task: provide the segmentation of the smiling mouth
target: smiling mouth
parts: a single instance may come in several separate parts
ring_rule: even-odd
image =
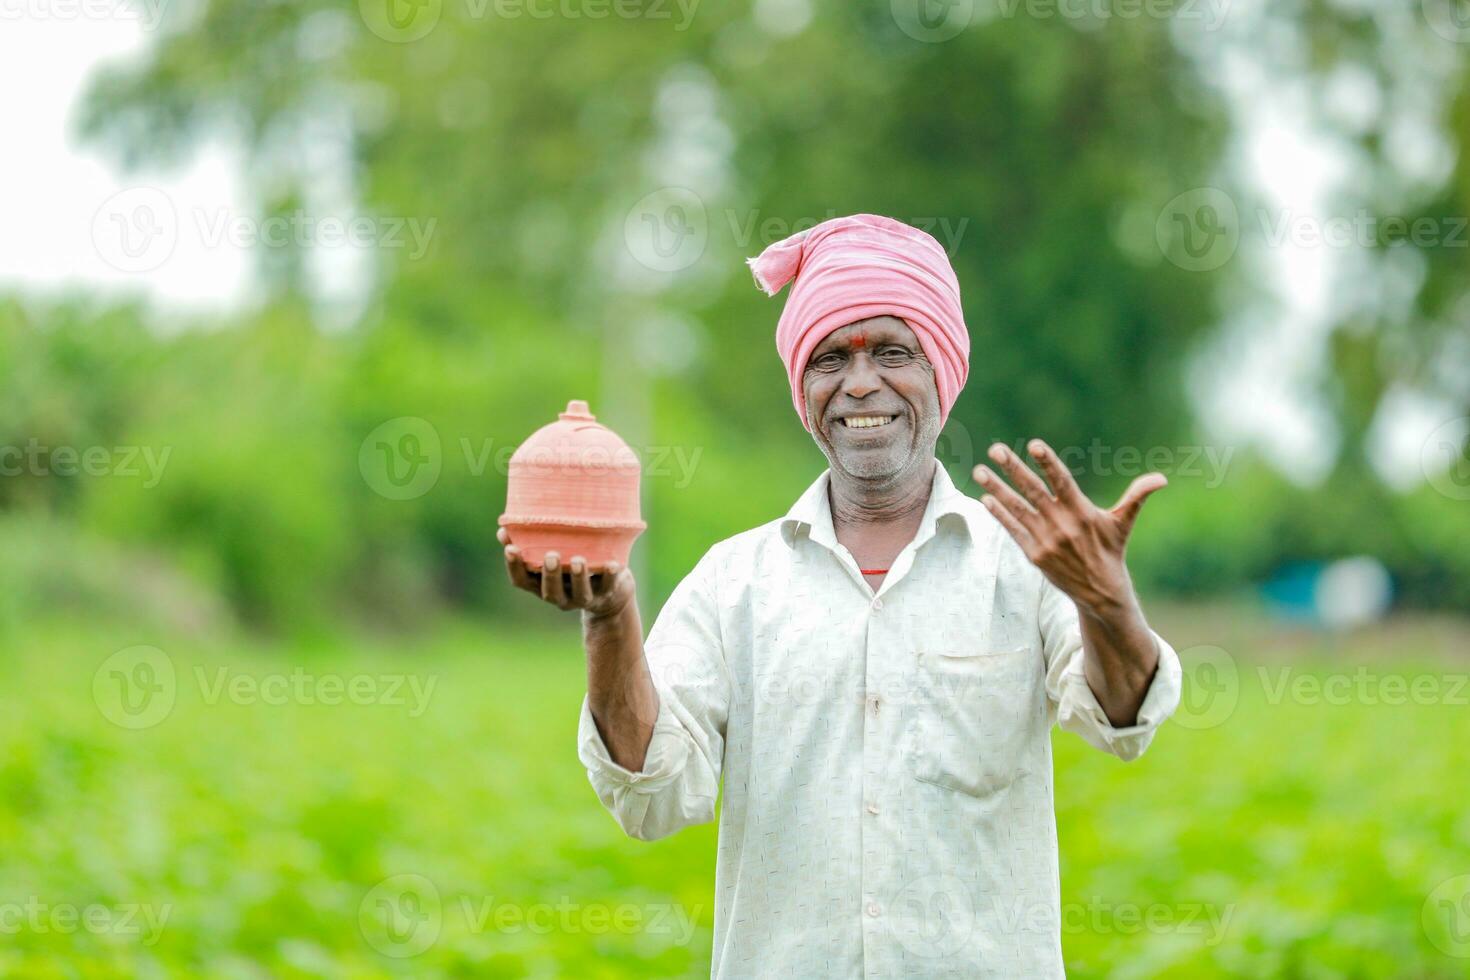
[[[886,426],[897,419],[897,415],[870,415],[846,417],[840,420],[845,427],[851,429],[868,429]]]

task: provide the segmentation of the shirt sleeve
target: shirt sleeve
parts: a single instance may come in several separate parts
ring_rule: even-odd
[[[617,764],[607,751],[584,696],[578,732],[578,754],[597,796],[629,836],[642,840],[656,840],[691,825],[713,820],[722,766],[730,684],[721,641],[711,562],[708,554],[675,590],[660,613],[643,647],[660,704],[642,771],[633,772]]]
[[[1181,667],[1176,651],[1154,631],[1159,655],[1157,669],[1140,707],[1135,725],[1115,728],[1101,707],[1084,674],[1084,653],[1077,609],[1071,600],[1043,576],[1039,620],[1047,665],[1046,688],[1059,726],[1082,737],[1093,746],[1129,762],[1138,758],[1150,744],[1157,729],[1177,708],[1181,690]]]

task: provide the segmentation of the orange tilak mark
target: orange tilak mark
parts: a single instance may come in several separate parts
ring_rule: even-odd
[[[851,345],[854,349],[864,349],[866,345],[866,339],[864,334],[859,333],[852,338]]]

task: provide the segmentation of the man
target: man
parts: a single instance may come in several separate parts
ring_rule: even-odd
[[[716,544],[680,584],[644,643],[632,575],[621,567],[593,576],[580,557],[547,555],[543,574],[531,574],[512,546],[505,553],[512,582],[563,609],[581,609],[589,676],[578,747],[594,788],[626,832],[647,841],[713,818],[722,778],[712,974],[716,977],[1061,977],[1058,865],[1048,730],[1054,722],[1125,760],[1138,757],[1179,700],[1180,670],[1176,654],[1146,624],[1124,563],[1124,547],[1144,499],[1167,482],[1159,473],[1138,478],[1111,510],[1090,504],[1052,450],[1036,439],[1027,446],[1048,482],[999,443],[988,454],[1014,487],[982,464],[974,476],[989,493],[979,502],[957,490],[935,458],[936,439],[967,375],[969,347],[957,279],[940,245],[922,231],[882,216],[856,215],[828,221],[772,246],[750,265],[768,295],[795,280],[776,333],[797,411],[830,465],[783,518]]]

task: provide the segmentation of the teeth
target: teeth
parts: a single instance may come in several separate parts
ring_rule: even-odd
[[[896,416],[869,416],[867,417],[851,417],[843,420],[844,424],[850,428],[863,428],[883,426],[889,424]]]

